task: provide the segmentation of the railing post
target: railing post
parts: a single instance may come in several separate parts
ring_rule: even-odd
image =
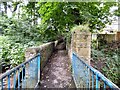
[[[87,79],[87,88],[90,90],[90,71],[88,67],[87,68],[87,76],[88,74]]]
[[[97,74],[96,77],[96,90],[99,90],[99,78]]]
[[[15,90],[16,86],[16,71],[14,71],[14,81],[13,79],[14,83],[13,82],[14,85],[13,87],[14,89]]]
[[[40,82],[40,53],[39,53],[37,58],[38,66],[38,82]]]
[[[18,69],[18,90],[20,90],[20,69]]]
[[[1,90],[3,90],[3,77],[1,80],[1,88],[2,86]]]
[[[10,75],[8,75],[8,90],[10,90]]]
[[[94,72],[92,72],[92,90],[94,90]]]
[[[106,83],[104,81],[104,90],[106,90]]]
[[[72,53],[72,73],[74,76],[74,57]]]

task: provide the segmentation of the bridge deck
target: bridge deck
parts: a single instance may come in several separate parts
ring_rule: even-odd
[[[42,73],[41,82],[41,88],[73,88],[75,87],[72,79],[71,68],[71,62],[67,54],[66,50],[59,50],[54,52],[49,60],[49,61],[45,67]]]

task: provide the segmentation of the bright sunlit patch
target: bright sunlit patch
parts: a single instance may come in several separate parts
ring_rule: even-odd
[[[114,7],[111,7],[109,12],[112,13],[116,10],[118,10],[118,7],[116,6],[112,6]]]
[[[7,14],[8,18],[11,18],[12,16],[12,11],[11,13],[10,9],[7,9]]]

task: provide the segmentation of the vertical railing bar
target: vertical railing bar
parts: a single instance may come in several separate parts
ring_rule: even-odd
[[[25,67],[22,67],[22,83],[23,81],[23,68]]]
[[[1,90],[3,90],[3,77],[1,80]]]
[[[14,71],[14,84],[13,82],[14,86],[14,90],[16,89],[16,71]]]
[[[97,74],[96,76],[96,90],[100,89],[99,88],[99,78]]]
[[[76,75],[76,60],[75,56],[73,60],[74,64],[74,75]],[[75,79],[76,81],[76,76]]]
[[[74,70],[74,74],[75,80],[76,82],[76,60],[75,56],[73,60],[74,64],[74,68],[73,66]]]
[[[94,90],[94,72],[92,72],[92,90]]]
[[[20,69],[18,69],[18,89],[20,89]]]
[[[25,83],[23,84],[26,84],[26,68],[27,64],[24,65],[25,71],[24,81]],[[24,88],[27,86],[23,85],[26,86]]]
[[[37,58],[38,62],[38,82],[40,82],[40,55],[39,53]]]
[[[72,63],[73,67],[72,65],[72,71],[73,77],[76,87],[77,87],[76,79],[75,74],[76,74],[75,71],[75,60],[76,60],[74,55],[72,55]]]
[[[74,54],[72,57],[73,61],[72,59],[73,65],[73,77],[75,78],[73,78],[75,82],[76,87],[77,87],[76,76],[76,58]]]
[[[88,75],[89,77],[88,73],[88,69],[86,65],[86,76],[87,74],[86,79],[86,88],[88,88]]]
[[[33,67],[33,65],[32,61],[30,62],[29,63],[30,68],[29,66],[29,68],[31,72],[31,67]],[[30,78],[32,76],[30,72],[29,71]]]
[[[30,62],[29,63],[30,68],[29,68],[31,72],[31,67],[33,67],[33,62],[32,61]],[[31,76],[32,73],[29,72],[30,77],[28,78],[31,78],[32,74]],[[30,83],[33,84],[33,82]]]
[[[86,75],[86,66],[83,64],[81,64],[81,68],[82,66],[81,71],[83,74],[82,78],[84,75]],[[84,80],[86,80],[87,77],[83,78],[84,79],[82,83],[81,88],[87,88],[85,84],[83,83],[85,83]]]
[[[84,88],[88,88],[88,68],[89,67],[85,66],[86,70],[85,68],[86,74],[86,87]]]
[[[88,67],[88,89],[90,90],[90,69]]]
[[[104,88],[103,86],[104,90],[106,90],[106,83],[104,81]]]
[[[22,66],[22,84],[20,85],[23,85],[24,75],[23,74],[24,70],[24,66]],[[22,87],[23,89],[23,86]]]
[[[10,73],[8,76],[8,90],[10,90]]]

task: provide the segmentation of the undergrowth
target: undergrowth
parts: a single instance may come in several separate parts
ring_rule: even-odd
[[[113,47],[111,48],[106,45],[105,45],[100,48],[102,49],[98,49],[94,48],[92,50],[92,56],[94,64],[94,67],[99,70],[109,79],[120,87],[120,71],[119,73],[120,69],[120,62],[119,64],[120,60],[120,48],[115,48]],[[102,62],[102,66],[103,65],[100,69],[99,65],[99,61]]]

